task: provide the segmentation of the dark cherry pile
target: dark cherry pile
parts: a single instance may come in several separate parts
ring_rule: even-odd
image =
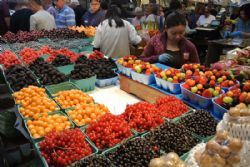
[[[63,28],[65,29],[54,29],[49,31],[45,30],[44,30],[41,32],[45,35],[43,36],[51,39],[59,39],[64,38],[62,39],[78,38],[84,38],[87,36],[83,33],[79,33],[75,31],[71,30],[67,28]]]
[[[39,31],[34,31],[36,30],[28,32],[24,31],[20,31],[16,34],[15,34],[11,32],[7,32],[3,37],[7,42],[12,43],[18,42],[22,43],[31,41],[35,41],[38,40],[38,39],[43,37],[43,33]]]
[[[172,119],[180,116],[185,113],[189,111],[188,107],[184,104],[184,102],[177,98],[173,96],[163,96],[165,97],[158,98],[156,102],[156,106],[158,110],[159,114],[160,115],[166,118]]]
[[[123,144],[115,151],[107,154],[107,156],[115,166],[124,167],[143,167],[148,166],[149,163],[151,159],[156,158],[160,156],[160,151],[158,147],[156,146],[151,145],[151,143],[144,139],[138,138],[135,139],[130,141],[128,141]]]
[[[175,124],[170,122],[165,122],[165,123],[153,131],[148,135],[146,136],[147,142],[151,142],[155,145],[159,146],[160,149],[167,153],[172,151],[177,153],[180,156],[189,151],[198,143],[198,140],[191,135],[193,134],[189,131],[183,126],[179,124]]]
[[[125,111],[122,115],[123,118],[129,123],[130,127],[139,132],[149,131],[151,129],[155,128],[159,125],[160,125],[165,122],[164,121],[162,117],[158,114],[158,111],[154,104],[150,104],[146,102],[138,102],[140,103],[135,103],[137,104],[127,106]]]
[[[31,63],[29,67],[35,74],[40,80],[43,85],[49,85],[56,84],[67,81],[68,80],[67,76],[61,73],[52,65],[46,62],[45,62],[43,58],[37,58],[32,64]]]
[[[77,64],[74,66],[74,70],[72,72],[71,70],[70,78],[71,78],[75,80],[86,79],[91,77],[95,75],[96,74],[92,71],[90,66],[86,64]]]
[[[72,165],[69,166],[71,167],[111,167],[112,165],[110,161],[104,156],[100,155],[95,155],[91,156],[79,161],[76,163]]]
[[[71,64],[70,58],[63,55],[57,55],[55,59],[52,61],[52,65],[54,65],[56,67],[63,66]]]
[[[21,89],[30,85],[38,86],[38,83],[35,77],[30,70],[29,70],[25,67],[21,65],[14,65],[5,70],[5,72],[6,78],[9,83],[11,87],[14,91],[19,91]]]
[[[42,155],[46,160],[49,166],[58,167],[63,167],[71,164],[85,157],[90,155],[92,152],[92,150],[89,144],[85,141],[85,137],[83,133],[82,133],[80,129],[75,129],[71,130],[67,130],[60,132],[51,132],[46,135],[44,140],[39,144],[41,153]]]
[[[126,139],[132,136],[129,125],[123,118],[108,113],[104,115],[96,122],[92,122],[88,127],[87,126],[86,133],[88,136],[95,144],[99,149],[104,149],[112,147]]]
[[[92,71],[96,74],[98,79],[106,79],[116,77],[117,75],[114,71],[114,70],[112,69],[117,68],[116,65],[112,59],[100,58],[102,59],[87,59],[85,56],[80,56],[76,62],[76,64],[85,64],[90,66]]]
[[[182,118],[181,119],[179,123],[183,125],[190,131],[199,135],[204,136],[208,136],[215,135],[216,131],[217,121],[210,115],[208,111],[202,110],[196,110],[195,112]]]

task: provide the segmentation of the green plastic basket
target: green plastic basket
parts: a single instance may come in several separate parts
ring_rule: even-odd
[[[96,79],[97,81],[96,74],[95,76],[85,79],[77,80],[71,79],[69,80],[73,83],[79,88],[83,91],[86,92],[90,91],[95,89],[95,85]]]
[[[68,65],[57,67],[56,68],[58,71],[66,75],[70,75],[68,74],[72,73],[70,72],[74,70],[74,64],[69,64],[71,65]]]
[[[45,61],[51,56],[47,54],[46,54],[39,57],[43,58]]]
[[[83,42],[91,44],[94,40],[94,37],[88,37],[90,38],[85,38],[84,37]]]
[[[29,134],[30,138],[31,139],[33,143],[35,143],[39,142],[44,139],[44,137],[38,138],[37,139],[33,138],[27,126],[27,121],[29,120],[24,120],[25,127],[27,130]],[[65,114],[63,112],[59,111],[57,112],[51,113],[48,115],[53,115],[57,114],[62,115],[67,117],[71,125],[70,129],[73,129],[74,127],[74,125],[70,118]]]
[[[64,91],[76,89],[80,90],[79,89],[77,86],[70,82],[66,82],[62,83],[53,85],[47,86],[45,88],[48,92],[50,96],[55,97],[55,93],[56,94],[61,91]]]

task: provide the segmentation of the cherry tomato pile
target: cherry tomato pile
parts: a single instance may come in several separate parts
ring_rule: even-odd
[[[180,100],[173,96],[166,96],[157,99],[156,104],[158,111],[159,115],[164,117],[167,118],[172,119],[178,117],[187,112],[188,112],[188,107]]]
[[[99,149],[103,149],[112,147],[126,139],[132,136],[129,125],[122,117],[116,116],[109,113],[107,113],[100,118],[99,121],[91,123],[86,130],[86,133],[88,136],[95,144]]]
[[[104,54],[97,50],[96,50],[90,54],[88,58],[91,59],[100,59],[104,58]]]
[[[159,125],[163,123],[164,121],[161,116],[160,114],[159,116],[157,109],[154,104],[150,104],[145,102],[138,102],[140,103],[135,103],[137,104],[127,106],[126,110],[125,111],[122,115],[123,118],[129,123],[130,127],[137,131],[138,132],[142,132],[147,131],[153,128],[155,128]]]
[[[7,68],[13,65],[20,64],[21,64],[20,60],[18,60],[17,56],[12,52],[8,50],[5,51],[1,53],[3,54],[0,54],[0,64],[3,64],[5,68]]]
[[[45,136],[45,140],[40,143],[40,150],[42,155],[46,160],[49,166],[59,167],[63,167],[68,165],[85,157],[90,155],[92,152],[92,150],[89,144],[85,141],[85,137],[83,133],[82,133],[80,129],[75,129],[71,130],[67,130],[60,132],[51,132]]]
[[[29,64],[33,62],[39,57],[42,55],[40,51],[37,51],[31,48],[25,48],[19,52],[19,54],[22,58],[25,63]]]

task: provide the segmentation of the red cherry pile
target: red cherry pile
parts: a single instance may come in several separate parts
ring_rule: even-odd
[[[5,68],[7,68],[13,65],[21,64],[20,60],[18,60],[17,56],[12,52],[8,50],[5,51],[1,53],[3,54],[0,54],[0,64],[3,64]]]
[[[39,57],[42,55],[41,52],[34,50],[36,49],[29,48],[25,48],[19,52],[19,54],[22,58],[22,59],[25,63],[29,64],[33,62]]]
[[[95,144],[99,149],[103,149],[112,147],[124,140],[132,136],[129,125],[122,117],[116,116],[109,113],[107,113],[100,118],[99,121],[91,123],[86,130],[86,133],[88,136]]]
[[[42,32],[38,31],[34,31],[36,30],[28,32],[24,31],[20,31],[16,34],[12,33],[13,32],[8,32],[4,35],[4,39],[10,43],[20,42],[20,43],[32,41],[35,41],[44,36],[44,34]]]
[[[146,102],[140,102],[135,104],[127,106],[126,110],[125,111],[122,115],[122,116],[129,124],[129,126],[138,132],[142,132],[147,131],[153,128],[155,128],[159,125],[160,125],[165,122],[164,121],[162,117],[158,113],[157,109],[154,104],[150,104]]]
[[[90,54],[88,58],[91,59],[100,59],[104,58],[104,54],[101,52],[97,50],[94,51]]]
[[[171,96],[163,96],[165,97],[158,98],[156,102],[156,106],[158,110],[158,114],[166,118],[172,119],[178,117],[187,112],[188,112],[189,109],[188,108],[181,100],[176,98],[177,97]]]
[[[85,141],[85,137],[83,133],[82,133],[80,129],[74,129],[72,130],[67,130],[60,132],[56,132],[54,131],[49,133],[45,136],[45,140],[43,140],[40,144],[40,150],[42,155],[46,160],[49,166],[59,167],[63,167],[71,164],[72,163],[81,159],[84,157],[89,156],[92,152],[92,150],[89,144]]]

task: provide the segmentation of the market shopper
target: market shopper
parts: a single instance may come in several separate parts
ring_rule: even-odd
[[[55,0],[55,4],[58,10],[56,14],[55,20],[56,22],[56,27],[59,28],[68,28],[70,26],[75,26],[76,24],[75,18],[75,14],[73,10],[74,9],[72,9],[67,5],[66,4],[66,0]]]
[[[51,1],[53,0],[43,0],[43,5],[44,9],[48,12],[53,16],[54,16],[55,19],[55,17],[57,12],[55,8],[54,2]]]
[[[210,12],[209,8],[207,6],[204,10],[204,14],[200,16],[196,24],[197,24],[198,27],[206,27],[210,25],[213,20],[216,20],[215,16],[211,15]]]
[[[143,53],[141,56],[141,60],[153,63],[159,62],[175,68],[180,68],[183,64],[188,63],[198,63],[200,62],[196,48],[191,42],[184,37],[185,33],[186,21],[184,16],[178,12],[174,12],[170,14],[166,17],[165,24],[165,29],[163,33],[155,36],[151,39],[145,48]]]
[[[97,26],[103,21],[105,17],[106,11],[101,9],[100,6],[100,2],[101,4],[100,0],[91,0],[90,3],[90,8],[84,15],[82,19],[83,21],[83,25],[86,26]]]
[[[138,36],[136,31],[134,27],[129,22],[122,19],[121,18],[122,12],[121,14],[121,9],[116,5],[111,5],[107,12],[105,19],[98,27],[96,33],[94,40],[94,48],[99,50],[109,57],[115,58],[124,57],[122,56],[130,55],[130,49],[129,44],[139,44],[142,40],[140,36]]]
[[[30,20],[30,30],[51,30],[56,28],[54,17],[48,13],[48,12],[44,10],[42,5],[41,0],[29,0],[31,8],[35,13],[36,14],[31,15]]]
[[[136,28],[141,27],[142,23],[142,16],[144,15],[143,12],[142,8],[140,7],[136,7],[134,11],[135,16],[132,21],[132,23]]]
[[[6,1],[5,0],[1,0],[0,3],[0,35],[4,35],[8,30],[10,22],[10,17],[9,8]]]
[[[29,31],[30,29],[30,17],[33,13],[31,9],[29,9],[29,0],[19,0],[17,6],[17,11],[11,16],[10,21],[10,31],[14,33],[16,33],[21,30],[22,31]]]
[[[160,27],[159,26],[158,8],[156,4],[148,4],[147,9],[146,7],[145,15],[142,20],[143,20],[143,23],[148,25],[150,28],[150,23],[155,24],[156,28]]]
[[[74,10],[75,14],[76,26],[81,26],[82,24],[82,18],[84,14],[86,11],[85,7],[84,9],[83,7],[79,2],[78,0],[71,0],[70,3],[70,7]]]

